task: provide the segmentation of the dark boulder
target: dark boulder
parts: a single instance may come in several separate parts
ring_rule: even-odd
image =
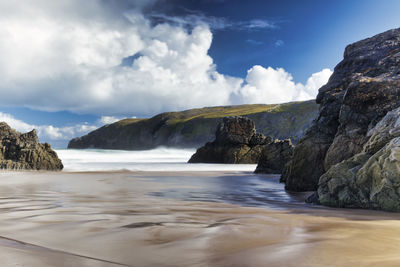
[[[46,143],[40,144],[35,130],[22,134],[16,131],[4,122],[0,122],[0,169],[11,169],[15,170],[19,169],[30,170],[61,170],[63,166],[55,151],[51,149],[50,145]]]
[[[234,116],[236,117],[227,117],[217,126],[216,137],[215,141],[209,142],[204,146],[199,148],[194,155],[190,158],[189,163],[236,163],[253,164],[257,163],[260,157],[263,147],[267,142],[272,140],[272,138],[268,138],[260,134],[256,133],[255,125],[253,121],[244,117]]]

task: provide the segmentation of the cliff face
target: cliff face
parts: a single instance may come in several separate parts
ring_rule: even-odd
[[[318,188],[317,196],[321,204],[329,206],[342,207],[379,209],[393,211],[400,211],[400,194],[399,190],[400,178],[400,107],[390,112],[372,129],[367,133],[368,142],[364,145],[363,150],[352,157],[332,167],[320,178]]]
[[[195,109],[179,112],[163,113],[149,119],[127,119],[108,125],[102,127],[82,137],[71,140],[67,148],[93,148],[137,150],[154,148],[158,146],[181,147],[198,147],[210,141],[214,138],[216,128],[225,116],[244,116],[249,118],[254,121],[257,126],[257,131],[265,135],[269,135],[281,139],[289,138],[295,143],[303,136],[306,130],[317,115],[318,111],[318,105],[313,101],[305,101],[276,105],[249,105],[218,107]]]
[[[11,169],[15,170],[19,169],[30,170],[61,170],[63,166],[60,159],[58,158],[56,153],[52,150],[49,144],[40,144],[35,130],[22,134],[14,130],[4,122],[0,122],[0,169]]]
[[[362,151],[364,145],[368,140],[367,132],[374,127],[377,123],[389,111],[400,106],[400,29],[395,29],[355,43],[346,47],[343,61],[336,66],[333,74],[327,84],[320,88],[317,101],[320,105],[319,115],[304,137],[295,148],[293,159],[286,170],[283,178],[286,182],[286,189],[294,191],[308,191],[317,189],[319,178],[334,165],[345,160]]]

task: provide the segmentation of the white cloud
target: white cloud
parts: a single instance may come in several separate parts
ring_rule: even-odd
[[[102,124],[110,124],[118,121],[124,119],[124,117],[107,116],[101,116],[100,120],[99,118],[99,123]]]
[[[317,94],[319,89],[322,85],[326,84],[329,78],[332,73],[329,69],[325,69],[320,72],[313,74],[307,81],[306,85],[299,83],[295,83],[291,74],[287,72],[282,68],[274,69],[270,67],[266,68],[256,65],[249,70],[246,79],[246,84],[238,92],[239,96],[237,98],[246,103],[267,103],[267,104],[288,102],[292,101],[313,99]]]
[[[98,128],[96,125],[80,124],[72,126],[59,127],[55,127],[51,125],[33,125],[25,122],[16,118],[9,114],[0,112],[0,120],[5,122],[18,131],[23,132],[28,132],[36,128],[39,139],[43,142],[47,141],[64,140],[68,140],[74,137],[83,135]]]
[[[325,72],[313,75],[306,85],[295,84],[291,75],[282,69],[275,69],[255,66],[249,70],[245,80],[218,73],[212,58],[207,54],[213,38],[207,21],[199,19],[190,31],[178,23],[163,23],[153,26],[148,18],[144,17],[138,9],[123,13],[127,8],[118,9],[106,3],[119,3],[118,1],[42,0],[21,0],[19,1],[0,1],[0,53],[2,57],[0,64],[0,76],[3,80],[0,84],[0,105],[24,106],[34,109],[50,111],[65,110],[77,113],[88,113],[107,116],[136,115],[152,115],[160,112],[206,106],[246,103],[268,103],[289,101],[315,97],[317,87],[326,80],[329,73]],[[260,20],[252,20],[237,25],[250,29],[273,28],[271,22]],[[43,133],[54,138],[60,138],[77,129],[43,128]],[[120,66],[121,61],[125,58],[136,54],[132,66]],[[224,21],[222,27],[226,27],[230,22]],[[143,6],[146,1],[139,1]]]
[[[191,28],[198,26],[196,25],[204,24],[208,25],[209,28],[213,30],[233,30],[244,31],[265,30],[276,29],[279,27],[273,21],[262,19],[254,19],[246,21],[233,21],[227,18],[223,17],[206,16],[202,13],[186,10],[189,14],[182,16],[169,16],[165,14],[155,13],[150,14],[150,17],[159,21],[164,22],[182,27]]]
[[[250,29],[265,29],[263,28],[272,29],[277,28],[277,26],[273,23],[267,20],[255,19],[254,19],[247,22],[242,22],[241,25],[242,27]]]
[[[315,97],[318,93],[318,89],[322,86],[326,84],[328,81],[333,72],[329,69],[326,68],[319,72],[312,74],[312,76],[307,80],[306,84],[302,90],[303,91],[304,91],[306,95],[309,95],[307,97],[315,98]],[[302,100],[301,96],[300,98],[299,96],[299,100]]]

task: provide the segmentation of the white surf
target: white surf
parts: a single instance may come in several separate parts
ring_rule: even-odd
[[[63,163],[65,171],[114,171],[118,170],[141,171],[241,171],[254,171],[256,166],[255,164],[192,164],[187,163],[191,156],[196,151],[193,149],[183,149],[161,148],[139,151],[112,150],[94,149],[85,149],[81,150],[73,149],[58,149],[56,151]]]

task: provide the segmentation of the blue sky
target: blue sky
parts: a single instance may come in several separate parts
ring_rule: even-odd
[[[257,64],[265,66],[282,67],[293,75],[295,81],[304,82],[312,74],[324,68],[333,68],[341,60],[345,46],[349,44],[392,28],[400,27],[400,1],[394,0],[354,0],[346,1],[292,0],[270,1],[266,0],[248,1],[233,0],[227,1],[192,1],[180,1],[187,9],[199,10],[210,16],[221,17],[227,17],[236,21],[244,21],[256,18],[266,20],[276,25],[275,29],[267,29],[243,31],[232,29],[221,31],[215,31],[213,43],[209,52],[216,62],[220,72],[236,76],[245,76],[247,70]],[[276,42],[280,40],[283,45],[277,46]],[[245,42],[250,40],[255,42]]]
[[[319,1],[315,0],[293,1],[184,0],[92,0],[83,2],[76,0],[37,0],[34,5],[26,0],[16,3],[0,0],[0,74],[3,78],[3,83],[0,87],[3,96],[0,100],[0,118],[21,131],[26,131],[33,127],[38,128],[40,140],[49,142],[56,147],[65,147],[69,138],[82,135],[102,125],[124,117],[149,117],[161,112],[207,106],[252,103],[275,103],[314,98],[319,87],[327,81],[335,65],[341,60],[345,46],[351,43],[400,26],[400,1],[389,0],[377,1]]]

